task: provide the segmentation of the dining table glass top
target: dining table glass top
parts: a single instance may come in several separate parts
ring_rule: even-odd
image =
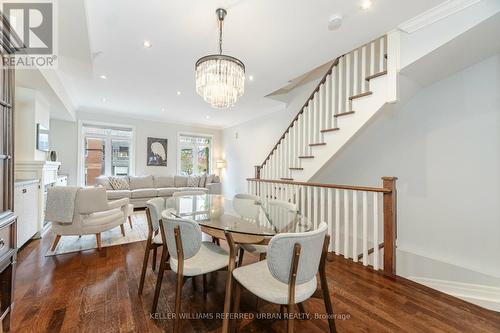
[[[302,215],[297,211],[291,211],[284,207],[273,205],[272,202],[264,200],[258,205],[260,209],[258,219],[253,219],[245,218],[237,214],[233,206],[233,201],[226,199],[221,195],[206,194],[204,195],[190,195],[178,197],[173,197],[166,199],[166,210],[161,213],[163,218],[175,217],[189,219],[196,221],[200,226],[210,228],[237,233],[260,236],[273,236],[280,233],[296,233],[314,230],[315,226],[311,223],[309,219]]]

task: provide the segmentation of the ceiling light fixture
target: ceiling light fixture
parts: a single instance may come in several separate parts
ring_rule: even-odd
[[[234,106],[238,99],[244,94],[245,67],[242,61],[236,58],[222,53],[222,36],[223,20],[227,14],[226,10],[220,8],[216,10],[219,27],[219,54],[208,55],[201,58],[195,63],[196,79],[196,92],[208,103],[214,108],[222,109]]]
[[[181,95],[181,91],[177,91],[177,94],[178,96]]]
[[[107,76],[105,75],[100,75],[100,77],[99,75],[100,79],[106,80],[107,78]]]
[[[364,0],[361,5],[361,8],[364,10],[366,10],[370,8],[372,4],[372,1],[370,0]]]
[[[329,30],[332,31],[339,29],[342,24],[342,20],[343,20],[342,16],[338,14],[334,15],[329,18],[328,27]]]
[[[207,120],[211,118],[210,117],[208,114],[206,117]]]
[[[107,102],[107,99],[106,98],[102,98],[102,102],[105,102],[103,103]]]
[[[253,81],[254,79],[253,75],[249,75],[249,78],[248,76],[249,81]]]
[[[152,47],[152,43],[148,40],[144,40],[143,44],[144,48],[150,48]]]

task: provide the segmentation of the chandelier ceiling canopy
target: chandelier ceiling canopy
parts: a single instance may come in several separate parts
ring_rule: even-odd
[[[221,109],[232,107],[244,93],[245,69],[243,62],[236,58],[222,53],[222,36],[223,20],[227,14],[226,10],[220,8],[216,10],[219,27],[219,54],[208,55],[198,59],[195,66],[196,74],[196,92],[208,103],[214,108]]]

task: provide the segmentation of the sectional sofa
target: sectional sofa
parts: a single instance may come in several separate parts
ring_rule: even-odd
[[[132,176],[120,177],[128,183],[128,188],[122,189],[114,189],[111,184],[108,176],[100,176],[96,178],[96,186],[105,186],[108,200],[115,200],[123,198],[129,198],[131,203],[137,208],[145,207],[145,203],[150,199],[156,197],[170,197],[175,192],[191,190],[200,190],[210,194],[221,194],[221,184],[219,178],[213,175],[206,176],[149,176]]]

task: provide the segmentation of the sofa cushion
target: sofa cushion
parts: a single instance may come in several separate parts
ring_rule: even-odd
[[[128,177],[121,177],[109,176],[108,178],[112,189],[117,190],[126,190],[130,189],[129,184]]]
[[[158,196],[163,197],[172,196],[173,193],[178,191],[180,189],[173,187],[169,187],[167,188],[158,188]]]
[[[190,187],[198,187],[199,185],[200,180],[200,176],[197,176],[191,175],[188,177],[187,186]]]
[[[208,193],[208,189],[207,188],[193,187],[184,187],[180,188],[176,188],[174,192],[178,192],[193,191],[202,191]]]
[[[153,176],[149,175],[150,176],[131,176],[129,177],[130,189],[132,190],[141,189],[154,188]]]
[[[107,192],[106,190],[108,200],[113,200],[125,198],[130,198],[131,194],[130,190],[108,190]]]
[[[182,176],[176,175],[174,178],[174,186],[177,187],[185,187],[187,186],[188,178],[187,176]]]
[[[155,189],[136,189],[131,191],[131,198],[147,198],[156,197],[158,193],[159,192]]]
[[[95,179],[95,185],[104,187],[107,190],[111,190],[113,189],[110,183],[108,176],[102,175]]]
[[[157,188],[164,188],[175,187],[174,178],[173,176],[155,176],[154,179],[154,187]]]

